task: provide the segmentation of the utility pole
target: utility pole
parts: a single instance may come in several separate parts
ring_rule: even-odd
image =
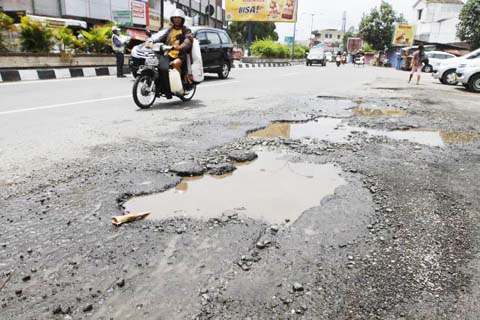
[[[248,34],[247,38],[247,42],[248,56],[251,56],[251,46],[253,39],[253,22],[249,21],[247,23],[247,34]]]
[[[160,0],[160,29],[161,31],[164,27],[164,0]]]

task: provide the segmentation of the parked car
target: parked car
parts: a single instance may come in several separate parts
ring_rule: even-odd
[[[460,64],[465,63],[470,60],[480,58],[480,49],[476,50],[471,52],[461,57],[456,58],[448,59],[444,61],[439,64],[436,71],[431,75],[436,79],[438,79],[441,83],[451,85],[455,85],[459,82],[456,73],[456,69]]]
[[[474,59],[460,65],[456,70],[456,74],[459,82],[463,84],[468,90],[475,92],[480,93],[480,59]]]
[[[430,73],[437,69],[435,68],[440,64],[447,59],[457,58],[456,57],[456,56],[452,54],[446,52],[438,51],[430,51],[425,53],[428,59],[428,64],[425,65],[422,70],[423,72]]]
[[[218,29],[206,27],[192,27],[191,29],[195,38],[199,41],[201,49],[203,64],[205,73],[217,73],[220,79],[227,79],[233,64],[233,44],[226,31]]]
[[[323,48],[311,48],[308,54],[306,61],[306,66],[310,66],[314,64],[319,64],[323,66],[326,66],[326,57],[325,52]]]
[[[200,45],[204,69],[204,73],[217,73],[220,79],[225,79],[228,77],[233,64],[233,44],[227,33],[223,30],[206,27],[192,27],[191,29],[194,37],[198,40]],[[145,47],[146,42],[133,48],[129,62],[132,73],[135,76],[139,66],[144,64],[147,53],[151,50]],[[158,42],[159,38],[169,29],[164,29],[152,35],[151,40],[154,42]]]

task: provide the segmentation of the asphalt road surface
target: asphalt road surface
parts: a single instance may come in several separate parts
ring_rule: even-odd
[[[150,110],[138,110],[131,96],[132,78],[104,77],[0,84],[0,319],[421,319],[480,319],[480,245],[480,120],[480,97],[459,87],[443,86],[425,74],[421,85],[407,85],[408,73],[384,68],[329,65],[325,68],[303,66],[234,70],[226,81],[211,77],[199,86],[193,102],[158,100]],[[113,227],[112,216],[123,216],[125,206],[156,211],[147,219]],[[142,202],[144,194],[158,196],[166,202]],[[180,176],[207,173],[203,179]],[[175,201],[186,201],[177,207]]]

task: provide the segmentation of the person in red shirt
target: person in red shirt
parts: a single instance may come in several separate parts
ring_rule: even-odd
[[[418,50],[414,52],[411,64],[411,72],[410,74],[408,83],[410,83],[416,71],[417,74],[417,86],[419,83],[421,78],[422,66],[422,62],[425,56],[424,48],[423,44],[418,47]]]

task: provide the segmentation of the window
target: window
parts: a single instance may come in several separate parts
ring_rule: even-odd
[[[418,20],[421,20],[422,18],[423,9],[419,9],[418,11],[417,9],[418,15]]]
[[[217,33],[211,32],[207,32],[207,38],[209,42],[209,44],[214,45],[219,45],[221,44],[220,39]]]
[[[225,32],[219,32],[219,34],[222,44],[231,44],[231,42],[228,36]]]
[[[209,44],[209,40],[207,38],[207,34],[204,32],[198,32],[196,35],[196,39],[199,41],[200,45],[207,45]]]

